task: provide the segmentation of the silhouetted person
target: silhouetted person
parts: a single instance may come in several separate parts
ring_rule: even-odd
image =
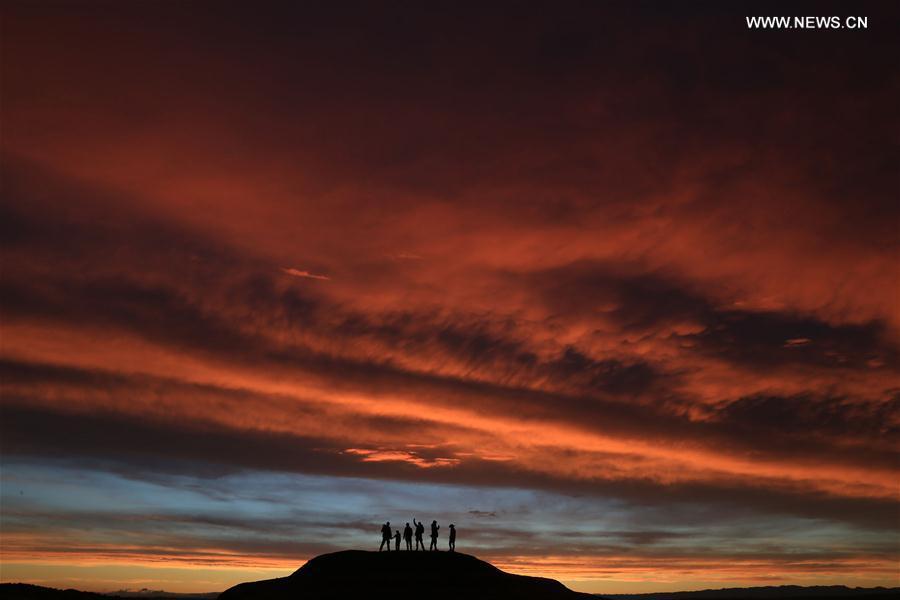
[[[400,530],[396,530],[394,535],[395,547],[395,551],[399,551],[400,549],[401,535],[399,531]]]
[[[392,534],[391,529],[390,522],[386,522],[381,528],[382,536],[382,540],[381,544],[379,548],[379,553],[384,547],[387,543],[387,551],[391,551],[391,542]]]
[[[415,530],[416,550],[419,550],[421,545],[421,550],[424,551],[425,549],[423,538],[424,532],[424,525],[420,522],[416,522],[415,518],[413,518],[413,522],[415,526]]]
[[[404,529],[403,533],[403,537],[405,541],[406,548],[407,552],[412,550],[412,545],[413,531],[408,522],[407,522]]]
[[[451,552],[455,551],[456,530],[454,524],[449,525],[450,530],[449,537],[449,551]]]
[[[433,520],[431,527],[431,542],[429,550],[437,550],[437,543],[439,526],[437,524],[436,520]]]

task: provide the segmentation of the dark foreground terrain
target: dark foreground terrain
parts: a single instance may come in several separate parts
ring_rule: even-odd
[[[886,600],[890,598],[900,598],[900,588],[849,588],[845,586],[765,586],[749,588],[731,588],[686,592],[669,592],[638,594],[612,594],[605,596],[610,600],[844,600]]]
[[[35,585],[19,583],[0,584],[0,600],[131,600],[138,598],[157,600],[214,600],[219,594],[185,594],[161,592],[125,592],[110,594],[102,594],[91,592],[85,592],[72,589],[61,590]]]
[[[472,556],[458,553],[438,553],[345,551],[317,556],[288,577],[239,584],[218,595],[221,600],[335,600],[424,598],[428,600],[497,600],[501,599],[520,600],[571,600],[586,599],[597,600],[602,597],[571,591],[556,580],[510,574]],[[605,596],[610,600],[883,600],[900,597],[900,588],[849,588],[842,586],[799,587],[795,585],[698,591]],[[132,600],[139,598],[158,600],[211,600],[216,594],[169,594],[165,592],[124,592],[119,595],[54,589],[26,584],[0,584],[0,600]]]
[[[288,577],[241,584],[227,590],[219,596],[220,600],[289,599],[293,600],[368,599],[426,598],[430,600],[529,599],[597,599],[592,595],[573,592],[556,580],[507,574],[488,563],[466,554],[441,552],[386,552],[344,551],[316,557]]]

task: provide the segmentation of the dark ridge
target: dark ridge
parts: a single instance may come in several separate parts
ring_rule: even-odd
[[[109,600],[109,596],[90,592],[84,592],[72,589],[60,590],[57,589],[22,583],[5,583],[0,585],[0,598],[7,600]]]
[[[387,552],[343,551],[316,557],[288,577],[240,584],[225,591],[219,596],[219,600],[311,600],[398,599],[421,596],[430,600],[491,600],[495,599],[538,600],[558,600],[597,599],[593,595],[574,592],[556,580],[505,573],[488,563],[466,554],[443,552]]]
[[[22,583],[2,583],[0,587],[0,600],[107,600],[143,598],[151,598],[155,600],[208,600],[218,595],[214,593],[190,594],[159,591],[131,592],[122,591],[111,594],[104,594],[68,589],[64,590]]]
[[[810,600],[821,599],[850,598],[854,599],[900,597],[900,588],[875,587],[871,588],[852,588],[840,585],[830,586],[802,586],[786,585],[784,586],[767,586],[747,588],[729,588],[697,591],[648,593],[644,594],[606,594],[608,598],[616,600],[752,600],[779,599],[798,599]]]

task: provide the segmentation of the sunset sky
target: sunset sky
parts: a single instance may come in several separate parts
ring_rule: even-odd
[[[2,181],[0,200],[0,407],[0,579],[61,587],[216,592],[238,582],[285,575],[323,551],[378,548],[381,522],[437,521],[459,528],[458,548],[513,572],[551,576],[578,590],[610,593],[779,584],[900,585],[900,265],[898,17],[881,4],[793,4],[789,14],[868,15],[868,30],[748,31],[744,15],[785,14],[783,5],[706,2],[429,2],[4,2],[0,21]]]

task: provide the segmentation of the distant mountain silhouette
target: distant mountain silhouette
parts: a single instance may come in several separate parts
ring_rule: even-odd
[[[72,589],[63,590],[21,583],[6,583],[0,585],[0,598],[7,600],[110,600],[107,596],[100,594],[89,592],[84,592]]]
[[[219,600],[347,600],[364,599],[368,600],[418,598],[429,600],[514,600],[558,600],[598,599],[593,595],[574,592],[556,580],[505,573],[488,563],[466,554],[445,552],[389,552],[343,551],[316,557],[288,577],[240,584],[225,591],[219,596]]]
[[[71,589],[62,590],[23,583],[5,583],[0,585],[0,600],[115,600],[121,598],[153,598],[153,600],[210,600],[216,598],[219,594],[213,593],[187,594],[145,590],[135,592],[121,591],[110,594],[102,594]]]
[[[155,600],[164,599],[187,600],[204,599],[215,600],[221,592],[197,593],[181,593],[169,592],[162,590],[151,590],[146,588],[139,590],[121,590],[109,593],[110,596],[125,598],[151,598]]]
[[[669,592],[638,594],[607,594],[608,598],[615,600],[753,600],[786,599],[807,600],[851,598],[855,600],[874,598],[900,597],[900,588],[886,588],[882,587],[868,588],[851,588],[839,585],[833,586],[786,586],[768,586],[745,588],[730,588],[685,592]]]

